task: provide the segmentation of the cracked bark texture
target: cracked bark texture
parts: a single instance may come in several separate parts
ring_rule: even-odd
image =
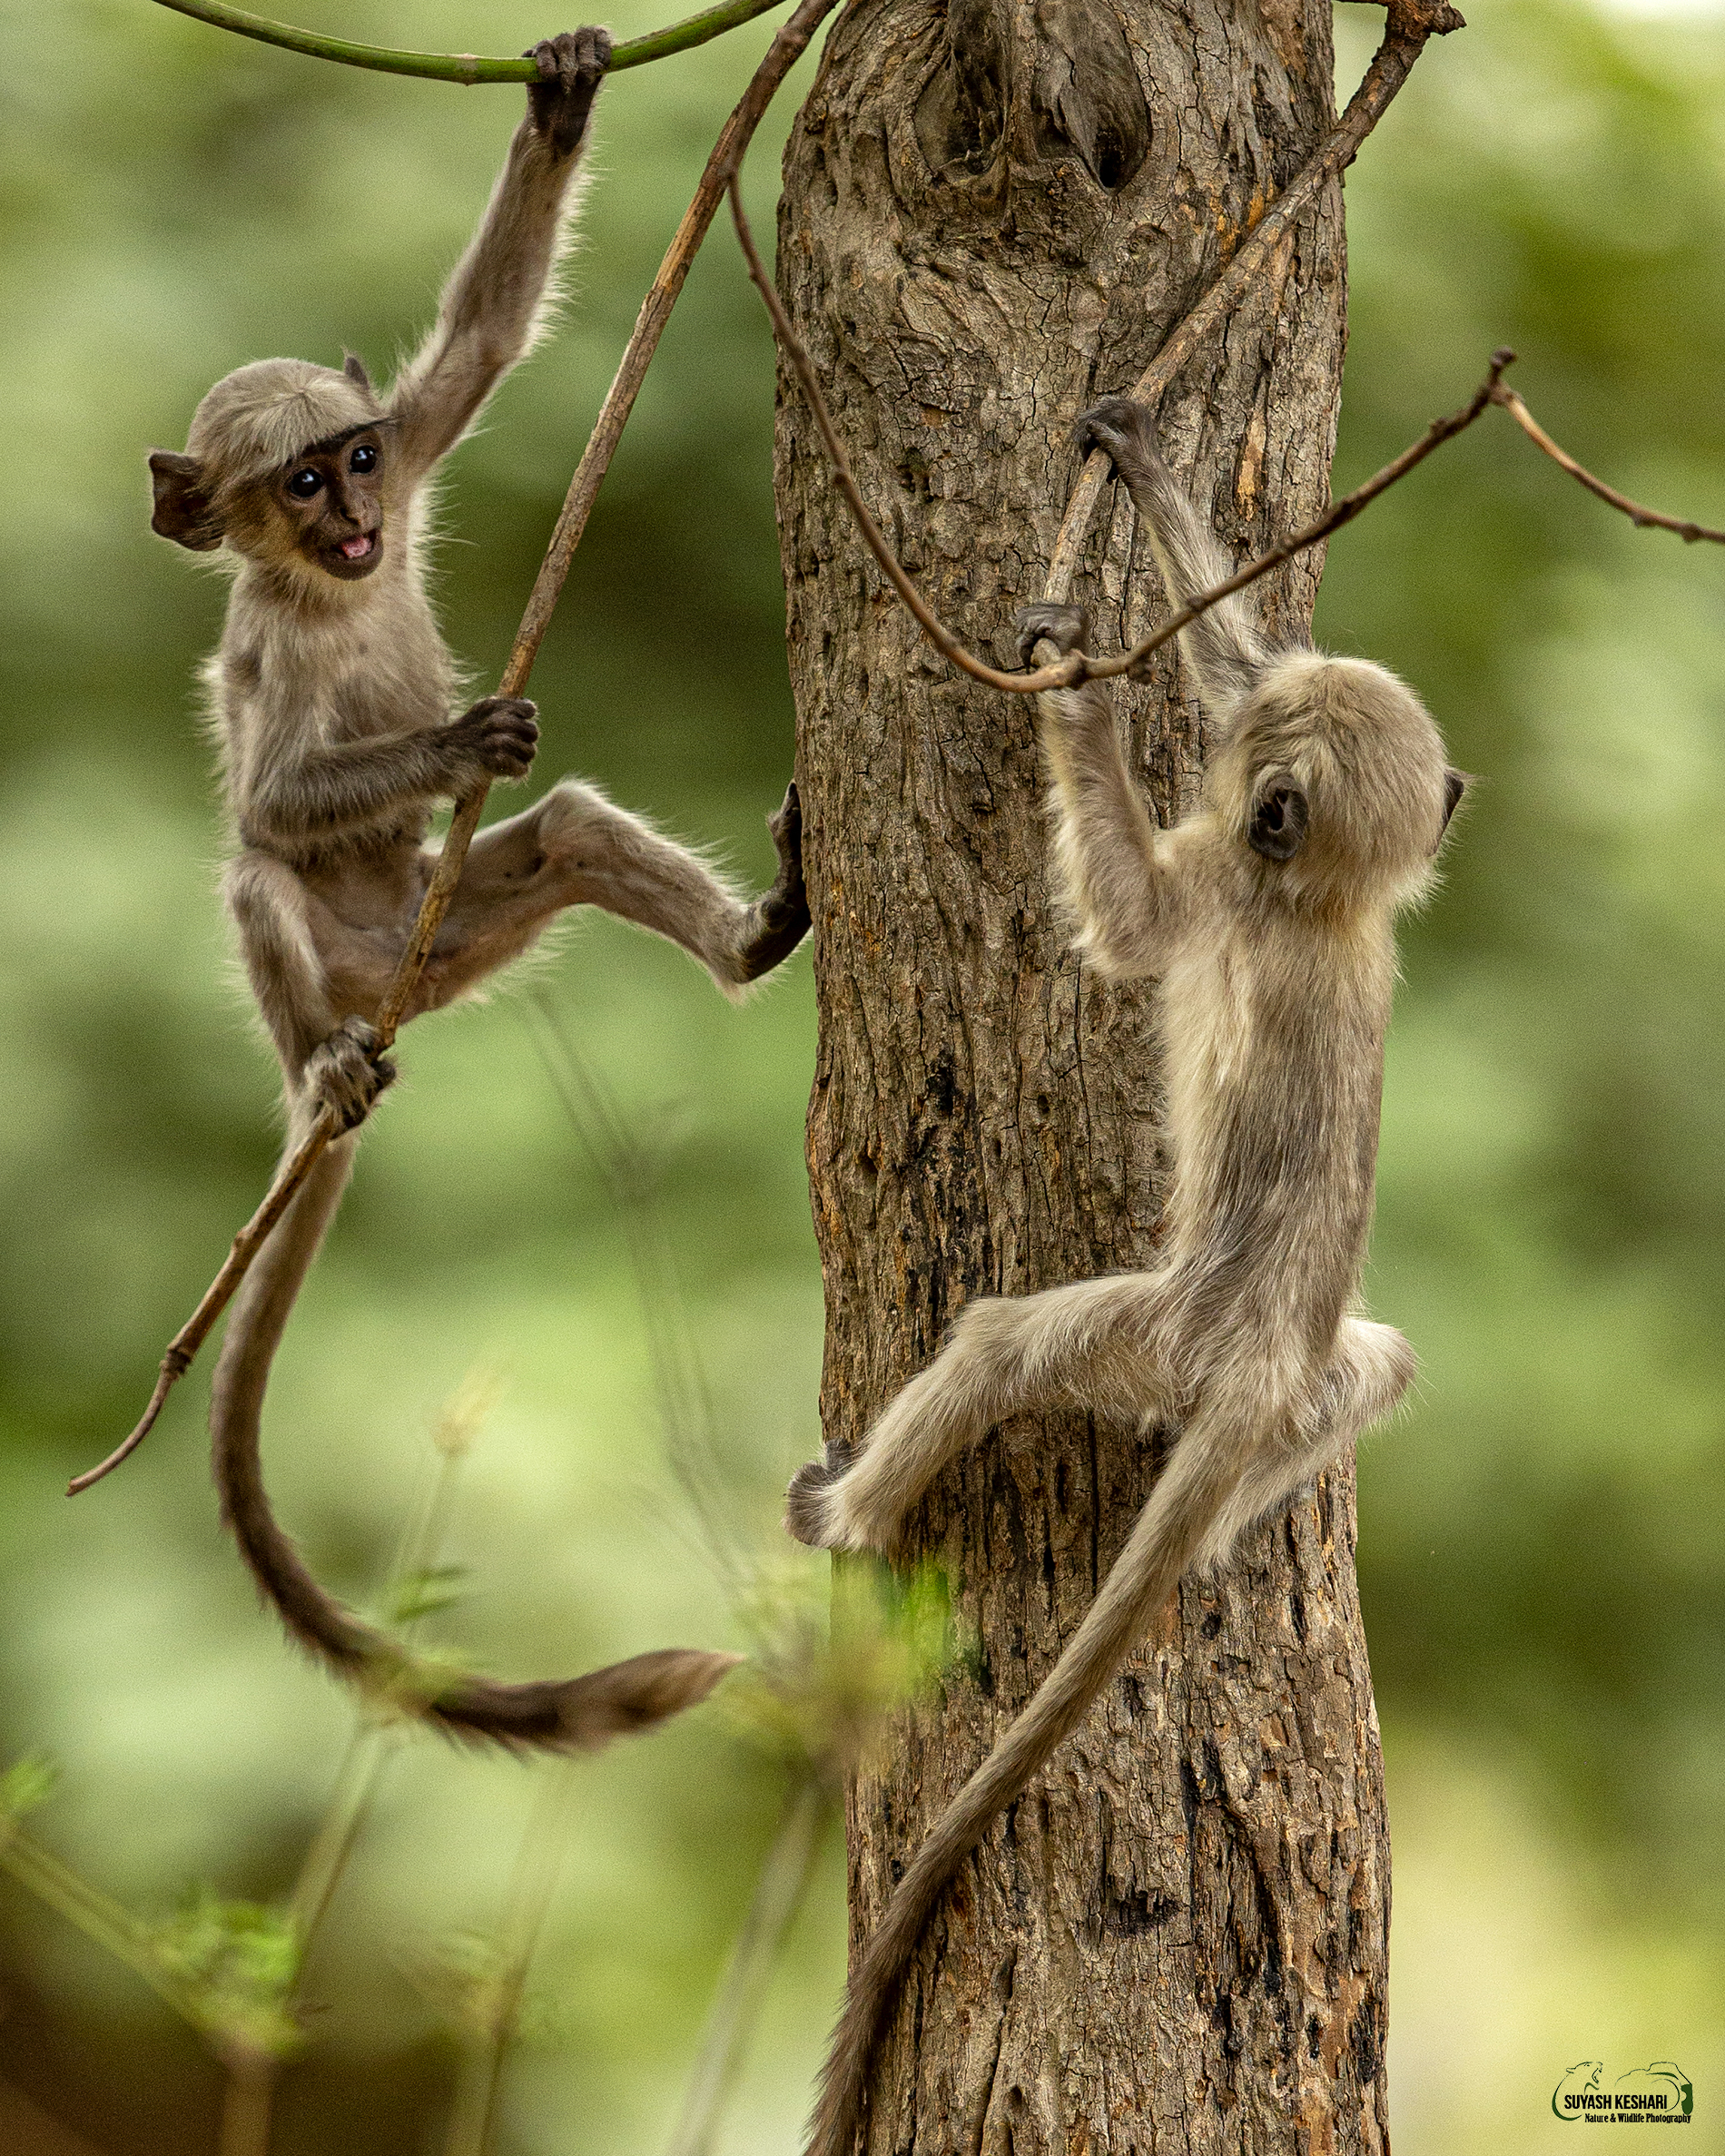
[[[865,2149],[933,2156],[1385,2150],[1388,1853],[1377,1732],[1355,1585],[1352,1471],[1338,1471],[1246,1543],[1217,1580],[1187,1583],[1087,1721],[965,1866],[930,1928],[875,2062]],[[878,518],[941,614],[976,648],[1010,665],[1013,608],[1037,596],[1078,460],[1067,432],[1095,397],[1128,387],[1333,122],[1326,0],[852,0],[786,151],[777,273]],[[822,1407],[825,1434],[853,1442],[974,1295],[1020,1293],[1151,1259],[1166,1167],[1148,990],[1109,989],[1076,961],[1051,908],[1032,709],[957,676],[922,641],[857,539],[793,381],[780,379],[777,477],[821,1026],[807,1144],[828,1315]],[[849,1793],[850,1906],[853,1953],[930,1824],[1050,1670],[1129,1531],[1156,1469],[1154,1436],[1074,1418],[1012,1423],[944,1478],[918,1517],[912,1550],[947,1575],[961,1649],[938,1693],[903,1710]],[[1164,446],[1237,555],[1257,552],[1325,504],[1346,326],[1340,190],[1292,230],[1220,339],[1194,357],[1163,403]],[[1132,763],[1165,822],[1191,802],[1204,752],[1200,714],[1172,649],[1119,703]],[[1122,488],[1109,489],[1079,583],[1105,650],[1138,635],[1166,605]],[[1309,556],[1257,588],[1270,619],[1308,618],[1320,565]]]

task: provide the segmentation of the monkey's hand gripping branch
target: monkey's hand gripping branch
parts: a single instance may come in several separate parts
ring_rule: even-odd
[[[673,307],[724,194],[771,99],[836,0],[803,0],[779,31],[717,139],[695,192],[640,310],[636,327],[571,483],[531,592],[498,688],[504,697],[523,694],[591,508]],[[148,1406],[136,1426],[105,1460],[69,1482],[69,1496],[85,1491],[123,1462],[150,1433],[174,1383],[182,1376],[277,1224],[340,1127],[333,1112],[326,1109],[282,1169],[257,1211],[235,1237],[228,1256],[191,1316],[168,1344]],[[457,884],[488,793],[488,783],[459,802],[413,930],[377,1020],[374,1058],[390,1048]]]

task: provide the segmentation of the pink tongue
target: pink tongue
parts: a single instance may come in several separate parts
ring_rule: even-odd
[[[340,550],[346,558],[354,559],[361,558],[370,551],[372,543],[370,535],[360,535],[341,542]]]

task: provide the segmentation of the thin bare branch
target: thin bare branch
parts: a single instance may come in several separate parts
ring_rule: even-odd
[[[1500,374],[1516,357],[1508,348],[1500,348],[1492,355],[1488,374],[1466,406],[1434,422],[1417,441],[1336,503],[1316,522],[1302,529],[1184,607],[1127,652],[1112,659],[1089,662],[1089,678],[1106,678],[1136,673],[1148,656],[1220,600],[1247,586],[1321,541],[1358,516],[1367,506],[1425,459],[1434,450],[1468,428],[1497,398]]]
[[[1554,442],[1534,418],[1517,392],[1499,385],[1491,399],[1509,413],[1534,445],[1596,497],[1626,515],[1636,527],[1671,530],[1690,545],[1700,540],[1725,545],[1725,532],[1689,520],[1680,520],[1633,501],[1594,476]]]
[[[271,21],[219,0],[157,0],[159,4],[207,24],[296,53],[369,70],[449,82],[464,86],[537,81],[537,66],[530,59],[486,57],[468,54],[438,54],[370,46]],[[780,0],[722,0],[720,4],[658,31],[615,45],[606,72],[618,72],[700,45],[780,5]]]
[[[501,677],[498,694],[522,694],[603,478],[689,269],[731,179],[772,98],[837,0],[803,0],[778,33],[716,141],[696,190],[656,274],[567,495]],[[338,1129],[334,1114],[325,1109],[236,1239],[221,1270],[163,1355],[149,1405],[140,1422],[108,1458],[68,1484],[71,1496],[97,1482],[133,1452],[153,1427],[173,1384],[183,1374],[271,1230]],[[488,784],[459,802],[409,940],[376,1021],[380,1054],[395,1039],[458,879],[488,793]]]

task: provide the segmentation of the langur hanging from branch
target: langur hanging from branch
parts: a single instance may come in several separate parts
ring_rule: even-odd
[[[870,517],[810,362],[756,254],[734,183],[738,238],[853,511],[883,573],[943,655],[979,682],[1039,697],[1054,778],[1062,877],[1089,957],[1106,973],[1162,980],[1177,1172],[1158,1272],[1077,1284],[1032,1297],[974,1304],[934,1363],[898,1396],[853,1454],[833,1448],[792,1483],[786,1525],[816,1547],[892,1550],[927,1484],[959,1450],[1013,1414],[1060,1406],[1174,1426],[1173,1453],[1120,1562],[1050,1681],[926,1838],[863,1947],[824,2073],[808,2156],[848,2156],[859,2130],[872,2045],[928,1918],[962,1859],[1077,1725],[1189,1564],[1217,1564],[1246,1525],[1272,1512],[1402,1395],[1414,1367],[1406,1342],[1351,1307],[1370,1206],[1382,1032],[1393,970],[1393,912],[1419,895],[1462,788],[1417,698],[1379,668],[1269,644],[1235,594],[1349,521],[1435,449],[1498,405],[1543,453],[1638,525],[1720,544],[1725,534],[1631,502],[1560,450],[1500,377],[1514,355],[1499,350],[1474,398],[1309,527],[1235,573],[1154,453],[1153,412],[1137,400],[1108,399],[1079,428],[1088,475],[1111,468],[1127,485],[1160,560],[1173,615],[1127,654],[1093,658],[1082,613],[1062,603],[1099,487],[1074,492],[1050,572],[1050,600],[1020,617],[1022,674],[979,660],[930,609]],[[1178,633],[1200,686],[1217,748],[1199,815],[1158,833],[1124,766],[1102,679],[1131,674]],[[1157,399],[1197,343],[1181,326],[1144,377]],[[1217,952],[1230,962],[1229,995],[1217,991]],[[1245,1036],[1227,1039],[1233,990]],[[1218,320],[1214,290],[1194,313]]]
[[[433,331],[385,398],[351,356],[340,372],[299,361],[258,362],[223,379],[199,406],[185,454],[154,453],[155,530],[199,552],[222,548],[235,576],[227,625],[208,679],[238,849],[226,884],[252,985],[283,1068],[291,1160],[302,1163],[236,1302],[212,1388],[213,1463],[224,1515],[261,1586],[295,1638],[344,1677],[393,1690],[452,1733],[567,1749],[653,1722],[704,1696],[736,1657],[688,1650],[645,1656],[574,1681],[514,1685],[469,1677],[426,1688],[401,1649],[325,1594],[272,1517],[261,1480],[258,1442],[264,1385],[289,1314],[350,1172],[355,1129],[395,1073],[384,1051],[400,1021],[467,993],[522,951],[563,909],[594,903],[676,941],[734,994],[786,956],[806,930],[794,787],[772,824],[782,866],[772,891],[745,902],[689,852],[572,781],[472,842],[462,866],[423,847],[429,811],[439,796],[459,799],[468,838],[489,783],[524,778],[536,753],[535,709],[517,694],[487,697],[450,722],[455,674],[425,594],[420,555],[425,482],[538,331],[591,110],[610,48],[605,32],[587,29],[536,46],[528,106],[479,232],[447,287]],[[805,6],[794,48],[739,112],[753,121],[822,10]],[[549,601],[527,644],[521,686]]]
[[[1058,877],[1080,948],[1107,979],[1158,979],[1173,1175],[1156,1270],[1100,1277],[1018,1298],[972,1302],[934,1363],[900,1393],[851,1457],[834,1447],[792,1482],[785,1521],[799,1540],[832,1549],[892,1551],[929,1482],[964,1448],[1011,1416],[1062,1409],[1176,1432],[1168,1456],[1124,1551],[1045,1684],[922,1842],[864,1949],[829,2057],[809,2142],[811,2156],[844,2156],[853,2142],[874,2038],[936,1901],[964,1856],[1080,1721],[1189,1567],[1219,1565],[1245,1528],[1271,1514],[1403,1396],[1415,1365],[1402,1335],[1357,1314],[1359,1276],[1372,1211],[1384,1039],[1395,970],[1393,917],[1424,894],[1462,786],[1418,698],[1380,667],[1267,640],[1249,603],[1236,596],[1211,606],[1182,632],[1182,653],[1205,706],[1211,746],[1199,807],[1168,832],[1157,829],[1126,766],[1107,689],[1095,681],[1040,697],[1041,731],[1051,773]],[[1225,581],[1228,565],[1154,450],[1151,414],[1117,398],[1079,421],[1080,448],[1103,448],[1127,482],[1177,607]],[[1079,608],[1042,603],[1019,617],[1025,657],[1083,649],[1089,624]]]

